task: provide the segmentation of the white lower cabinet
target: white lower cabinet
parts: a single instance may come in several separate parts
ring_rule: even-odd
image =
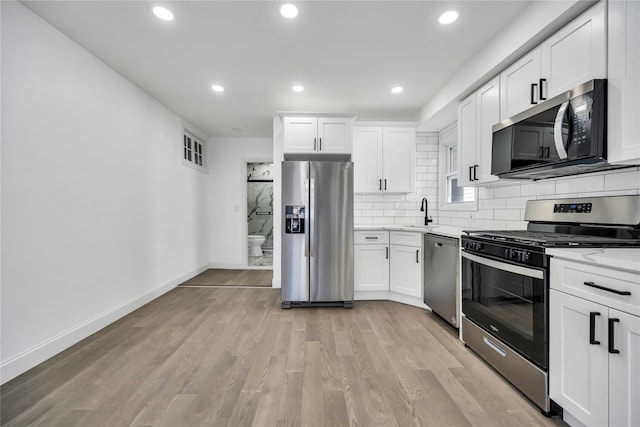
[[[423,260],[421,243],[422,239],[422,233],[398,232],[390,232],[390,274],[389,287],[390,291],[418,298],[422,298],[422,270]]]
[[[354,291],[389,291],[389,231],[356,231],[354,235]]]
[[[389,246],[376,244],[361,244],[359,245],[354,245],[354,291],[389,291]]]
[[[585,279],[584,283],[570,283],[574,274],[568,276],[566,272],[590,269],[588,265],[557,260],[553,259],[551,263],[549,323],[550,327],[549,358],[549,386],[550,398],[560,405],[569,416],[588,426],[640,426],[640,316],[617,310],[616,306],[625,306],[630,296],[593,288],[593,283],[620,292],[640,293],[640,286],[635,286],[640,276],[622,271],[608,270],[610,277],[596,276],[590,281]]]
[[[416,299],[402,297],[396,300],[413,304],[420,304],[422,297],[422,267],[423,263],[422,244],[422,233],[394,231],[375,231],[356,231],[354,235],[354,291],[360,292],[360,299],[367,299],[367,297],[381,298],[394,300],[394,293],[413,297]],[[364,292],[370,292],[367,296]]]

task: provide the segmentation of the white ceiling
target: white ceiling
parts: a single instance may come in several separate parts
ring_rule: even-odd
[[[291,21],[279,15],[281,1],[26,1],[22,3],[208,136],[272,136],[272,117],[279,111],[358,112],[358,120],[416,120],[418,111],[438,89],[515,16],[528,6],[531,1],[297,1],[299,16]],[[460,19],[447,27],[437,23],[438,14],[452,7],[460,11]],[[158,4],[174,11],[175,21],[159,21],[150,10]],[[227,88],[223,94],[214,93],[209,87],[217,82]],[[295,94],[290,88],[295,82],[304,85],[305,92]],[[390,88],[400,84],[406,89],[400,95],[392,95]]]

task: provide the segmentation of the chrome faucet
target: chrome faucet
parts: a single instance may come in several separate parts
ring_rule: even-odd
[[[428,202],[426,198],[426,197],[422,199],[422,202],[420,210],[421,212],[425,212],[425,221],[424,225],[427,225],[434,221],[429,217],[428,216]]]

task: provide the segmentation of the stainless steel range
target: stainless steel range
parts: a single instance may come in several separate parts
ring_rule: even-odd
[[[462,335],[465,343],[526,395],[548,415],[551,411],[551,403],[548,396],[548,333],[549,256],[544,252],[548,247],[640,247],[640,195],[550,200],[533,200],[526,202],[525,219],[528,223],[526,230],[498,230],[466,231],[462,239]]]

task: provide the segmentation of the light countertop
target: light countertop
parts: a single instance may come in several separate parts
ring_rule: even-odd
[[[389,224],[391,225],[354,225],[354,231],[377,231],[381,230],[394,231],[398,231],[419,232],[424,234],[427,233],[440,235],[448,237],[460,238],[464,230],[471,229],[468,227],[461,227],[445,225],[415,226],[406,225],[408,226]]]
[[[546,254],[559,258],[606,267],[621,269],[634,272],[640,272],[640,248],[550,248],[546,250]]]

